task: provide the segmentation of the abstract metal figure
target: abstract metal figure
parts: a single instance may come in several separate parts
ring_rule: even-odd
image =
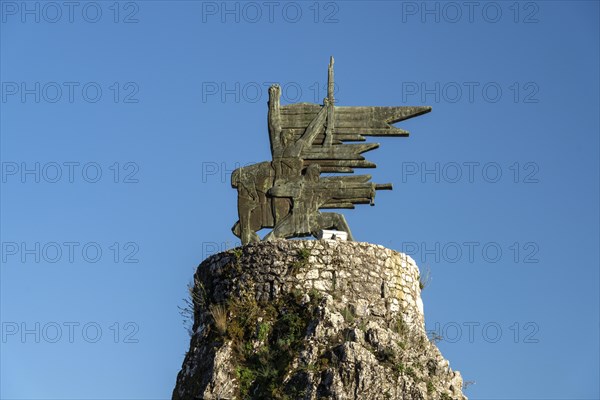
[[[272,157],[272,162],[263,162],[236,169],[232,174],[232,187],[238,190],[238,220],[232,228],[233,233],[241,239],[242,244],[260,241],[257,231],[263,228],[274,228],[263,240],[310,236],[317,236],[320,230],[333,229],[348,232],[348,239],[352,240],[350,229],[343,215],[336,213],[321,213],[319,209],[354,208],[355,204],[374,204],[375,190],[392,190],[392,184],[377,184],[370,182],[371,175],[339,175],[320,177],[321,172],[336,173],[353,173],[355,168],[376,168],[375,164],[365,160],[361,154],[379,147],[378,143],[350,144],[345,142],[365,141],[365,136],[408,136],[408,132],[390,125],[432,111],[430,106],[373,107],[353,107],[335,106],[334,91],[333,56],[330,60],[328,75],[328,93],[322,105],[310,103],[299,103],[280,106],[281,89],[277,84],[269,87],[268,125]]]

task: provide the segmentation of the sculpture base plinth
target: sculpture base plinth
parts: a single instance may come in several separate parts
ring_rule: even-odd
[[[461,374],[451,370],[448,363],[426,336],[419,281],[419,271],[411,257],[377,245],[357,242],[278,240],[248,245],[209,257],[197,269],[193,294],[195,319],[190,347],[178,376],[173,399],[403,399],[463,399]]]

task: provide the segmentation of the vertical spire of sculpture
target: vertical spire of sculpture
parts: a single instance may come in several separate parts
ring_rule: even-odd
[[[328,100],[332,102],[334,101],[334,72],[333,68],[334,64],[334,59],[332,55],[330,58],[330,62],[328,68]]]
[[[326,146],[330,146],[332,144],[334,127],[334,102],[335,104],[334,95],[334,69],[333,71],[334,59],[331,55],[328,70],[328,76],[327,97],[324,102],[324,103],[327,108],[327,122],[324,143],[322,143]]]

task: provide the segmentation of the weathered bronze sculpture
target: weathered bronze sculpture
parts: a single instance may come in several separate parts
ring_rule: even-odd
[[[335,106],[334,95],[333,56],[330,61],[328,75],[328,95],[324,100],[324,104],[300,103],[280,106],[280,86],[272,85],[269,90],[268,124],[271,147],[272,161],[255,164],[237,169],[232,173],[232,186],[238,190],[238,220],[231,230],[244,244],[260,241],[257,231],[263,228],[274,228],[263,240],[310,236],[317,236],[322,229],[333,229],[347,232],[348,239],[352,240],[350,229],[343,215],[336,213],[321,213],[319,209],[354,208],[355,204],[374,204],[375,190],[392,190],[392,184],[377,184],[370,182],[370,175],[320,177],[321,172],[336,173],[353,173],[355,168],[375,168],[376,165],[366,160],[361,154],[379,147],[378,143],[356,144],[346,144],[346,142],[365,141],[365,136],[408,136],[408,132],[390,125],[432,111],[430,106],[378,107],[349,107]]]

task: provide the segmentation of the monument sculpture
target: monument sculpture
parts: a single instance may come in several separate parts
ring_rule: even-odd
[[[193,315],[190,343],[172,394],[172,400],[337,400],[464,400],[462,374],[452,369],[435,344],[427,335],[421,291],[425,285],[415,261],[409,256],[375,244],[354,241],[344,215],[322,209],[354,208],[356,204],[373,204],[376,190],[391,189],[391,184],[375,184],[367,174],[351,175],[355,169],[376,167],[362,155],[378,147],[378,143],[350,143],[365,141],[367,136],[407,136],[408,132],[390,125],[429,112],[431,107],[353,107],[335,105],[332,57],[329,66],[327,95],[322,104],[305,103],[280,105],[280,86],[269,88],[268,123],[272,160],[236,169],[232,175],[232,186],[237,189],[239,219],[231,230],[241,239],[242,246],[210,256],[198,266],[190,288],[189,315]],[[262,240],[257,233],[261,228],[273,228]],[[285,240],[313,235],[322,240]]]
[[[366,136],[408,136],[409,132],[392,126],[392,124],[432,111],[430,106],[363,107],[335,105],[333,60],[331,56],[328,72],[327,96],[322,105],[310,103],[280,104],[281,89],[277,84],[269,88],[268,123],[272,160],[239,168],[232,173],[232,187],[238,190],[238,220],[232,228],[233,233],[240,238],[242,244],[260,241],[257,231],[263,228],[273,228],[262,240],[312,236],[317,237],[320,230],[333,229],[346,232],[350,241],[353,237],[343,214],[318,211],[322,209],[352,209],[357,204],[374,204],[375,192],[379,190],[392,190],[392,184],[377,184],[371,182],[371,175],[339,175],[353,172],[355,168],[376,168],[375,164],[365,159],[362,154],[380,147],[378,143],[355,144],[350,142],[363,142]],[[323,177],[320,173],[334,173],[338,175]]]

